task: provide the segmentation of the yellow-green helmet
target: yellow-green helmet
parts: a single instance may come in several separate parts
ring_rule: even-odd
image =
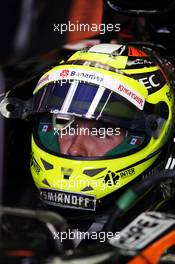
[[[103,206],[103,201],[107,201],[117,191],[152,167],[153,163],[158,159],[173,131],[174,109],[173,77],[171,65],[154,52],[146,48],[138,48],[133,46],[106,44],[99,44],[76,52],[66,61],[46,72],[40,79],[35,89],[32,104],[32,112],[36,114],[32,139],[31,172],[35,183],[40,192],[40,197],[43,202],[52,206],[79,210],[94,211]],[[58,139],[58,131],[62,131],[72,124],[76,119],[87,120],[92,120],[124,129],[128,131],[122,143],[113,148],[102,156],[86,157],[61,154]]]

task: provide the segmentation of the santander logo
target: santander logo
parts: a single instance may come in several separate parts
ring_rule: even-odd
[[[69,70],[65,69],[61,71],[60,76],[63,78],[69,75]]]

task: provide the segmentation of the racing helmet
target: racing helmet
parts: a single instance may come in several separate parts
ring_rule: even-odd
[[[147,1],[142,1],[136,0],[132,1],[128,0],[106,0],[106,4],[116,12],[128,15],[144,15],[149,16],[160,15],[168,13],[175,9],[175,1],[173,0],[169,0],[165,2],[161,2],[157,0]]]
[[[31,171],[35,184],[39,190],[42,202],[55,208],[75,209],[88,212],[96,212],[109,197],[151,168],[164,149],[173,131],[174,110],[173,73],[171,64],[150,49],[142,47],[108,44],[98,44],[76,52],[69,58],[47,72],[41,77],[34,91],[30,110],[35,117],[32,139]],[[114,146],[102,155],[92,156],[73,155],[61,153],[59,140],[60,134],[72,128],[69,132],[76,128],[73,124],[77,120],[100,123],[100,127],[106,127],[125,131],[122,142]],[[110,135],[107,140],[103,137],[99,138],[101,145],[109,145]],[[98,137],[94,129],[92,137]],[[95,144],[92,148],[96,148]]]

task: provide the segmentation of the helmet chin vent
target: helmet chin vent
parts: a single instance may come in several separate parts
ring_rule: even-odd
[[[91,177],[96,175],[105,170],[106,170],[106,166],[105,168],[101,168],[88,170],[84,170],[83,173],[84,174]]]
[[[69,180],[70,177],[73,171],[71,168],[66,168],[62,167],[61,169],[62,175],[63,176],[65,180]]]
[[[64,179],[69,180],[70,176],[71,175],[64,175]]]
[[[90,191],[94,189],[90,186],[86,186],[85,188],[80,191],[85,191],[83,192],[87,191]]]
[[[45,170],[49,170],[53,169],[53,165],[49,163],[43,159],[41,158],[42,163],[45,169]]]
[[[50,185],[46,179],[45,179],[41,182],[50,187]]]

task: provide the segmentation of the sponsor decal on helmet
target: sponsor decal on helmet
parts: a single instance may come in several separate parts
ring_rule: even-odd
[[[139,81],[141,83],[148,89],[153,88],[151,87],[156,87],[160,86],[160,82],[158,81],[157,83],[155,80],[156,75],[154,74],[153,74],[148,77],[140,78]]]
[[[104,180],[104,181],[107,185],[112,186],[113,184],[116,185],[119,179],[119,178],[118,174],[117,176],[115,172],[109,171],[108,172]]]
[[[135,92],[133,89],[125,85],[125,87],[118,79],[108,75],[103,74],[99,72],[99,73],[93,71],[81,69],[70,69],[66,68],[68,69],[53,70],[49,75],[49,82],[55,82],[57,81],[61,83],[69,82],[72,83],[72,80],[77,80],[80,82],[87,82],[95,84],[109,89],[114,92],[119,94],[124,97],[132,103],[137,107],[142,110],[143,109],[145,100],[144,97]],[[35,93],[36,93],[40,87],[38,84],[34,92]],[[43,81],[42,86],[48,83],[48,81],[45,81],[45,84]]]
[[[128,56],[134,56],[143,57],[147,57],[148,55],[144,52],[134,47],[128,47]]]
[[[65,69],[61,71],[60,76],[63,77],[63,78],[68,76],[69,74],[69,70],[67,69]]]
[[[142,84],[147,89],[149,94],[153,93],[160,89],[164,86],[166,82],[163,76],[161,71],[159,70],[155,71],[153,71],[148,73],[132,74],[132,76]]]
[[[112,184],[115,184],[116,185],[119,179],[120,178],[129,177],[134,175],[135,174],[135,170],[133,166],[132,168],[126,169],[128,170],[119,171],[111,172],[113,171],[108,171],[108,172],[104,180],[104,182],[110,186],[112,186]]]
[[[130,88],[120,84],[119,85],[117,88],[117,91],[124,97],[126,98],[139,108],[142,109],[143,109],[144,101],[145,100],[138,95],[132,90]]]
[[[132,166],[132,168],[130,168],[126,170],[119,172],[119,176],[123,178],[123,177],[127,177],[131,176],[135,174],[135,170]]]
[[[132,59],[129,59],[129,57],[127,63],[126,67],[127,69],[132,68],[136,68],[138,65],[138,68],[142,68],[143,66],[145,67],[149,67],[154,65],[154,62],[147,58],[137,58],[139,57],[133,58],[132,56]]]
[[[133,137],[129,143],[129,144],[134,145],[140,145],[142,143],[142,139],[137,137]]]
[[[54,206],[69,208],[76,209],[80,209],[92,211],[95,211],[96,207],[96,200],[95,196],[91,195],[87,195],[80,193],[75,193],[58,190],[42,188],[40,188],[40,196],[43,201],[48,204]]]
[[[50,125],[45,124],[42,126],[42,130],[40,130],[44,133],[51,132],[53,128],[53,126],[49,124]]]
[[[71,70],[67,69],[64,69],[60,71],[59,69],[57,72],[58,74],[61,78],[55,76],[54,80],[59,80],[59,79],[67,77],[69,79],[73,78],[75,80],[80,80],[81,82],[86,81],[97,81],[99,83],[104,81],[103,75],[101,74],[96,73],[91,71],[84,71],[75,69]]]
[[[86,78],[92,80],[96,80],[100,82],[101,82],[105,79],[104,78],[96,74],[91,74],[82,72],[72,71],[71,70],[70,76],[81,77]]]
[[[54,80],[59,80],[59,79],[67,77],[69,79],[73,78],[75,80],[80,80],[81,82],[89,80],[90,81],[94,80],[95,81],[99,82],[99,83],[104,81],[103,75],[101,74],[96,73],[91,71],[87,71],[74,69],[64,69],[62,70],[58,70],[57,72],[58,76],[55,76],[55,74],[54,74],[52,78],[55,77]],[[60,76],[61,78],[58,77]]]

